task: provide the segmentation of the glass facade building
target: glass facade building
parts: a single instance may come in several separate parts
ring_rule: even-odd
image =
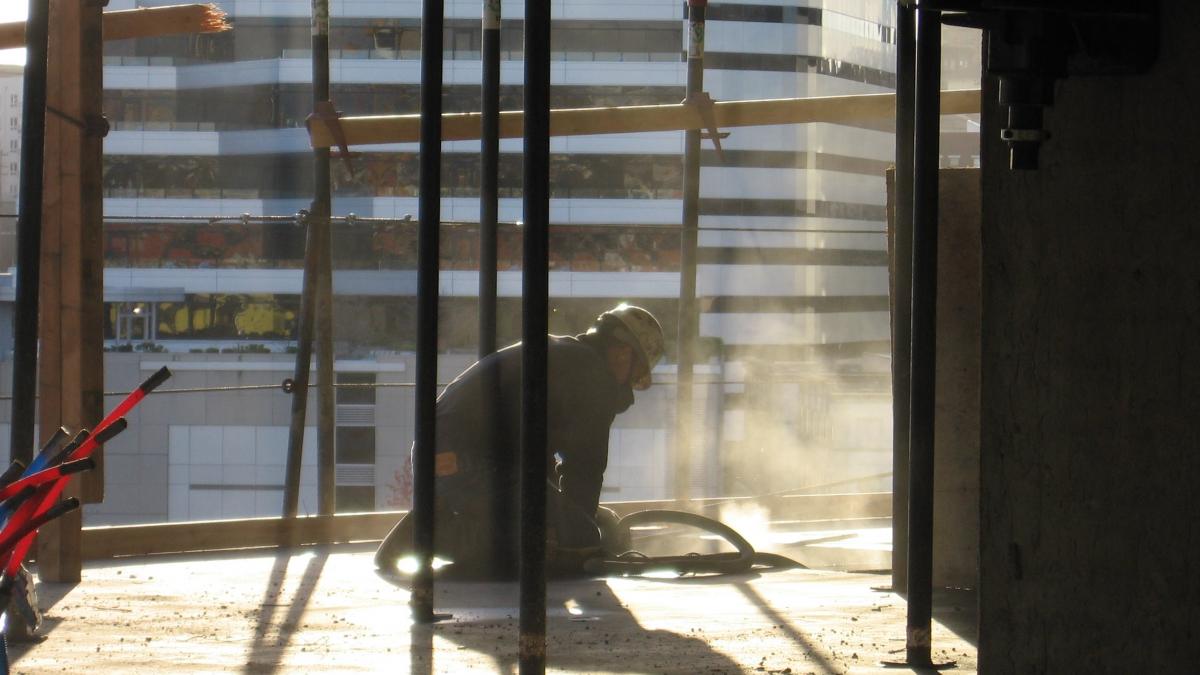
[[[721,140],[722,153],[702,142],[697,293],[701,315],[697,410],[702,433],[689,476],[672,475],[674,347],[681,268],[683,132],[552,137],[550,171],[551,331],[580,333],[600,311],[622,300],[642,304],[661,318],[668,338],[667,362],[655,375],[660,382],[614,427],[605,499],[660,498],[683,480],[695,496],[746,493],[876,474],[890,467],[889,335],[885,173],[894,158],[893,121],[740,127]],[[103,108],[112,125],[104,150],[106,336],[113,374],[166,363],[177,369],[179,385],[265,384],[286,376],[295,342],[302,278],[304,230],[291,218],[313,198],[313,168],[305,121],[312,107],[309,0],[218,1],[234,28],[226,33],[106,42]],[[339,389],[337,405],[338,509],[405,508],[408,448],[412,435],[411,372],[415,330],[418,145],[396,143],[355,148],[350,161],[333,163],[335,341],[337,381],[379,389]],[[132,432],[110,452],[119,467],[105,478],[112,488],[152,474],[163,489],[111,490],[105,503],[88,507],[93,523],[275,515],[279,509],[287,419],[282,402],[206,394],[199,406],[177,405],[160,428]],[[715,100],[790,98],[892,92],[895,83],[894,2],[882,0],[783,0],[708,4],[704,87]],[[553,6],[551,104],[559,108],[662,104],[682,101],[687,77],[686,4],[672,0],[607,3],[567,0]],[[331,99],[346,116],[417,113],[420,95],[420,2],[334,2],[330,39]],[[475,350],[479,247],[479,143],[458,140],[443,144],[440,346],[445,379],[470,363]],[[499,335],[502,344],[520,339],[521,141],[500,142]],[[479,110],[480,4],[446,2],[444,110]],[[512,4],[501,26],[501,110],[521,109],[523,6]],[[974,163],[968,121],[948,130],[962,137],[952,163]],[[304,466],[303,510],[315,507],[315,466]],[[171,4],[172,0],[110,0],[108,10]],[[887,490],[887,479],[863,487]]]

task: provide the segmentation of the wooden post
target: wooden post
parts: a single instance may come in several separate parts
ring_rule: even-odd
[[[103,417],[103,279],[101,165],[102,142],[106,127],[102,117],[102,54],[101,3],[75,0],[51,0],[45,150],[40,315],[41,355],[39,363],[40,410],[39,423],[43,439],[61,424],[74,429],[94,426]],[[81,512],[76,510],[42,528],[38,543],[39,576],[45,581],[78,581],[81,569]],[[78,495],[87,503],[103,500],[102,452],[97,451],[98,468],[73,481],[63,496]]]

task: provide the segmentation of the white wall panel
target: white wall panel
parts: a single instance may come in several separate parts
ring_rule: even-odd
[[[703,198],[763,199],[807,199],[880,205],[886,205],[886,190],[883,177],[821,170],[735,167],[705,167],[701,173],[700,193]]]
[[[741,231],[731,230],[703,231],[699,233],[698,242],[701,247],[761,248],[767,249],[780,248],[836,249],[861,250],[886,250],[887,245],[886,234],[881,227],[878,234],[843,234],[825,233]]]
[[[890,333],[890,320],[887,312],[860,312],[856,313],[800,314],[706,314],[701,316],[700,331],[702,335],[718,337],[729,343],[746,345],[761,344],[780,344],[813,345],[888,340]]]
[[[781,266],[718,265],[700,265],[697,281],[698,295],[754,296],[837,296],[886,294],[888,286],[887,269],[881,267]]]

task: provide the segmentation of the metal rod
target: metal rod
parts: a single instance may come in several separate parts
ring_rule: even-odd
[[[498,211],[499,115],[501,13],[501,0],[484,0],[482,12],[481,154],[479,286],[479,327],[478,354],[481,359],[497,349],[497,245]]]
[[[307,213],[303,211],[297,215],[297,221],[305,225],[306,233],[305,254],[297,334],[297,351],[294,368],[287,458],[285,469],[283,518],[295,518],[298,514],[300,483],[312,348],[316,299],[316,281],[318,265],[317,250],[317,233]]]
[[[907,593],[908,510],[907,491],[909,452],[909,370],[911,362],[912,251],[915,87],[915,9],[898,0],[897,23],[897,66],[896,167],[894,177],[893,248],[894,279],[892,335],[893,407],[893,519],[892,579],[893,591]]]
[[[423,0],[421,46],[421,114],[419,156],[418,296],[415,424],[414,467],[414,547],[419,568],[413,578],[410,603],[414,620],[422,623],[434,621],[432,568],[434,537],[435,477],[434,473],[438,315],[439,269],[440,190],[442,109],[444,0]]]
[[[20,170],[19,214],[17,228],[17,244],[13,338],[14,360],[12,378],[13,401],[11,406],[10,457],[28,464],[32,460],[35,429],[41,244],[48,33],[48,0],[30,0],[26,28],[26,65],[24,70]]]
[[[334,425],[333,356],[332,339],[333,323],[331,235],[331,159],[329,150],[314,149],[314,199],[312,205],[313,228],[317,245],[316,303],[317,377],[317,442],[318,514],[331,516],[335,510],[335,484],[336,462],[334,444]],[[328,0],[313,0],[312,54],[313,109],[330,100],[329,33],[330,18]]]
[[[521,497],[521,562],[520,567],[519,672],[525,675],[544,674],[546,663],[546,531],[548,310],[549,275],[548,271],[549,183],[550,65],[551,13],[549,0],[525,0],[524,139],[524,187],[523,328]]]
[[[482,6],[481,151],[479,284],[478,289],[478,357],[482,359],[497,350],[497,305],[499,117],[501,15],[502,0],[484,0]],[[493,370],[481,369],[484,396],[480,416],[481,428],[486,429],[485,438],[498,439],[501,434],[497,412],[501,398],[498,374]],[[495,521],[510,528],[514,517],[511,472],[494,472],[490,491]],[[503,566],[506,572],[511,571],[511,544],[495,536],[491,553],[498,567]],[[498,456],[499,448],[494,446],[487,449],[488,456]]]
[[[681,501],[689,500],[692,466],[694,419],[693,409],[695,346],[699,330],[699,319],[696,303],[697,252],[700,173],[700,129],[690,129],[685,132],[680,284],[677,334],[678,364],[677,369],[675,475],[674,488],[676,500]],[[687,54],[687,76],[685,102],[692,102],[703,94],[703,70],[706,0],[688,0],[689,24]]]
[[[906,649],[909,665],[926,666],[931,664],[932,569],[936,330],[938,247],[939,96],[940,64],[940,13],[930,10],[919,10],[917,24],[915,110],[913,248],[912,345],[910,419],[908,598]]]

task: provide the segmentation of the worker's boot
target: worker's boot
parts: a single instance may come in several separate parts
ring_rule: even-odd
[[[620,526],[620,518],[615,511],[606,507],[599,506],[596,513],[595,522],[600,531],[600,546],[604,554],[613,557],[618,556],[630,550],[631,544],[628,529]]]

